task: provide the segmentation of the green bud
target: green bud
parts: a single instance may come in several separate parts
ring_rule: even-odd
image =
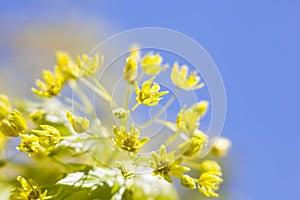
[[[0,95],[0,120],[4,119],[9,113],[11,109],[9,102],[9,100],[7,96],[5,95]]]
[[[219,164],[215,161],[211,160],[206,160],[202,162],[200,166],[200,172],[203,172],[201,173],[209,171],[221,172],[221,168]]]
[[[26,132],[27,128],[26,121],[23,116],[18,110],[13,110],[15,111],[10,112],[7,117],[0,122],[0,133],[1,131],[4,135],[9,136],[17,137],[18,135],[23,133]]]
[[[191,177],[187,175],[183,175],[181,178],[181,182],[180,182],[182,186],[183,186],[190,189],[194,189],[196,188],[196,184],[194,179]]]
[[[90,124],[89,120],[85,117],[85,118],[74,115],[71,114],[73,113],[67,112],[66,115],[75,132],[78,133],[82,133],[88,130],[90,126]]]
[[[124,119],[126,116],[127,118],[128,112],[123,108],[117,108],[113,110],[113,115],[118,119]]]

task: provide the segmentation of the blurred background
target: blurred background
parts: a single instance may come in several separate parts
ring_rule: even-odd
[[[34,85],[35,77],[39,77],[43,68],[52,68],[54,61],[54,53],[58,50],[68,50],[72,55],[88,52],[97,44],[113,34],[129,29],[148,26],[161,27],[173,29],[183,33],[193,38],[205,48],[217,65],[222,75],[227,94],[227,117],[222,135],[231,139],[233,143],[233,148],[225,160],[226,182],[222,187],[228,199],[245,200],[274,199],[300,199],[300,195],[298,191],[300,175],[299,167],[300,159],[298,154],[300,134],[300,92],[300,22],[300,2],[295,0],[237,1],[208,1],[204,0],[179,2],[169,1],[115,1],[99,0],[73,1],[28,0],[24,1],[1,1],[0,12],[0,92],[16,97],[21,97],[30,92],[30,87]],[[180,195],[185,196],[187,191],[182,191]]]

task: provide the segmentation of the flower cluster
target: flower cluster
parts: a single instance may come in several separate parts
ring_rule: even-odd
[[[11,190],[11,199],[20,200],[41,200],[54,199],[61,196],[66,199],[78,192],[83,199],[130,199],[176,199],[176,193],[172,184],[174,179],[178,179],[183,187],[192,190],[197,190],[206,197],[218,197],[217,191],[223,181],[221,166],[212,158],[217,157],[223,157],[227,154],[231,144],[229,140],[224,138],[210,140],[203,130],[200,122],[209,111],[209,102],[204,100],[178,108],[174,105],[171,110],[177,114],[163,121],[159,117],[162,111],[167,111],[172,104],[177,93],[171,94],[169,90],[163,87],[158,76],[162,76],[169,83],[180,92],[187,93],[205,87],[196,71],[189,73],[191,67],[174,62],[171,73],[167,73],[166,69],[169,65],[158,52],[149,52],[144,55],[139,51],[139,47],[135,45],[130,50],[120,71],[123,72],[122,80],[124,84],[125,97],[121,106],[119,96],[114,97],[100,81],[94,77],[104,63],[103,56],[96,55],[92,57],[85,54],[77,56],[75,60],[66,52],[57,52],[54,70],[44,70],[42,75],[43,81],[38,79],[32,91],[40,97],[48,97],[37,103],[27,102],[14,109],[6,95],[0,95],[0,150],[4,148],[6,140],[17,140],[10,143],[16,145],[16,149],[32,161],[43,164],[45,174],[51,174],[49,184],[43,189],[33,180],[18,176],[17,180],[22,185]],[[147,125],[163,125],[163,137],[157,136],[166,139],[157,146],[160,151],[154,151],[151,147],[152,138],[147,134],[153,130],[145,131],[144,126],[135,121],[132,117],[138,110],[149,109],[156,106],[161,109],[152,119],[146,122]],[[148,188],[142,188],[140,183],[146,183],[145,177],[152,183],[155,177],[164,190],[149,184]],[[89,93],[102,97],[99,104],[105,108],[97,110],[93,103],[96,98],[90,99]],[[209,146],[212,150],[206,158],[198,158],[205,146]],[[136,176],[139,170],[143,171],[151,169],[152,173]],[[35,164],[30,170],[19,171],[27,176],[27,171],[36,170],[39,166]],[[70,93],[64,91],[69,88],[76,94],[70,98]],[[113,170],[108,166],[117,166],[117,170]],[[139,105],[144,105],[142,109],[136,109]],[[55,162],[59,167],[53,165],[48,162]],[[107,102],[112,108],[106,107]],[[171,135],[167,135],[167,130]]]
[[[11,199],[12,200],[43,200],[52,199],[52,196],[47,196],[47,191],[46,189],[43,193],[40,187],[34,180],[30,179],[28,180],[20,176],[18,176],[17,179],[18,181],[21,185],[21,187],[12,189]]]

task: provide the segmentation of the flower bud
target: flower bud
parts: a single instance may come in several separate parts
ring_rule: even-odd
[[[222,137],[218,138],[215,138],[211,140],[211,142],[213,146],[212,151],[211,149],[211,154],[218,157],[222,157],[226,156],[228,152],[231,147],[231,141],[229,139]]]
[[[4,119],[7,116],[11,109],[9,102],[9,100],[7,96],[5,95],[0,95],[0,120]]]
[[[204,173],[203,172],[211,171],[220,172],[222,171],[220,166],[216,161],[210,160],[206,160],[202,162],[200,166],[200,172]]]
[[[59,142],[61,138],[60,139],[60,134],[58,130],[52,126],[46,125],[41,125],[39,126],[43,129],[41,130],[31,130],[31,132],[35,135],[39,137],[39,143],[44,146],[46,147],[51,146],[53,146]]]
[[[180,180],[181,185],[185,187],[190,189],[194,189],[196,188],[196,184],[194,179],[191,177],[187,175],[183,175],[181,178],[181,182]]]
[[[123,108],[117,108],[113,110],[113,115],[118,119],[125,119],[123,118],[127,117],[128,113],[128,111],[127,111]]]
[[[22,133],[26,132],[27,128],[26,122],[24,118],[21,113],[17,110],[13,110],[15,111],[10,112],[7,117],[0,122],[0,132],[7,136],[11,136],[15,137]]]
[[[124,71],[124,78],[128,83],[132,83],[136,80],[137,76],[137,62],[134,56],[130,56],[126,59],[126,63]]]
[[[203,133],[199,131],[198,131],[196,135],[183,143],[179,145],[179,149],[184,151],[183,155],[189,157],[193,156],[196,153],[201,149],[203,145],[206,141],[206,135]]]
[[[71,114],[73,113],[67,112],[66,115],[75,132],[78,133],[82,133],[88,130],[90,126],[90,124],[89,120],[85,117],[85,118],[74,115]]]

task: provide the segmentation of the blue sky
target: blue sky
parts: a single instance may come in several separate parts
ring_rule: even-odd
[[[17,3],[12,1],[8,2],[2,1],[0,8],[0,19],[3,28],[0,33],[7,35],[14,32],[18,27],[45,21],[51,18],[58,21],[64,18],[70,18],[74,15],[84,16],[86,19],[105,20],[107,25],[112,25],[112,34],[128,29],[149,26],[170,28],[181,32],[193,38],[205,48],[218,66],[223,78],[227,94],[227,116],[223,134],[231,139],[234,145],[229,158],[233,165],[231,170],[233,174],[229,189],[233,196],[240,196],[236,199],[256,200],[265,199],[300,199],[298,190],[300,175],[299,169],[300,161],[298,154],[300,135],[300,92],[300,21],[300,1],[293,0],[239,1],[215,1],[211,0],[187,1],[147,1],[85,1],[52,1],[36,1],[30,0]]]

